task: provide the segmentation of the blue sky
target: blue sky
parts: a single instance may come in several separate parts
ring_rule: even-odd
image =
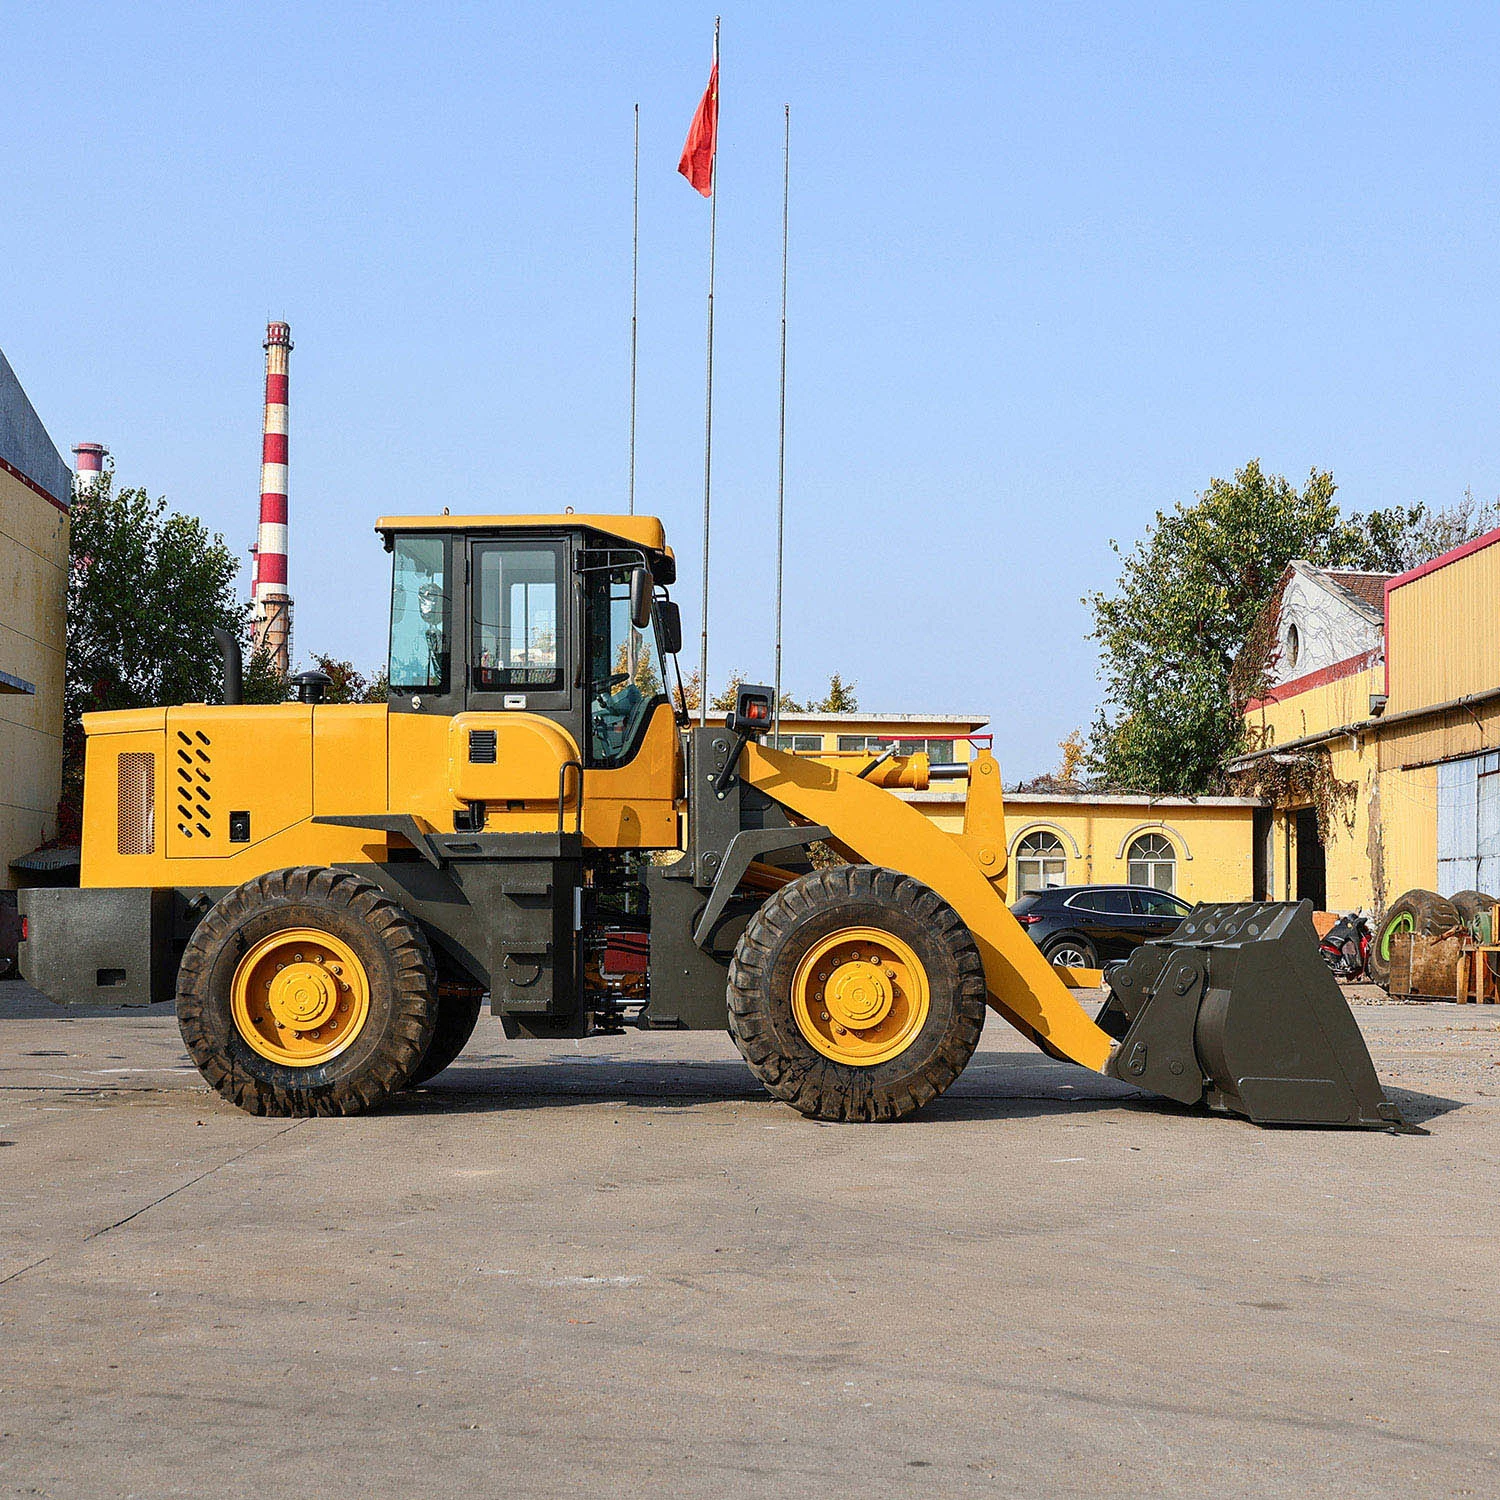
[[[776,5],[724,6],[712,670],[771,673],[781,104],[793,106],[786,685],[799,693],[842,671],[870,709],[989,712],[1008,777],[1050,768],[1059,738],[1092,718],[1098,693],[1083,594],[1114,576],[1109,538],[1133,539],[1154,514],[1254,456],[1291,476],[1330,466],[1350,508],[1500,492],[1496,199],[1500,11],[1489,5]],[[386,510],[623,509],[626,486],[631,110],[642,104],[639,507],[662,514],[679,549],[687,635],[696,640],[706,207],[673,169],[707,70],[714,10],[690,5],[79,5],[7,6],[0,62],[0,342],[61,449],[87,437],[111,446],[123,482],[144,484],[248,548],[257,511],[262,329],[269,314],[292,323],[291,570],[299,644],[374,665],[384,654],[386,561],[369,527]]]

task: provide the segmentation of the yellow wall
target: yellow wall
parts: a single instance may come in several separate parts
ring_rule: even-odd
[[[781,731],[783,735],[817,735],[821,743],[815,748],[800,749],[799,753],[830,753],[838,751],[839,736],[850,735],[874,736],[897,740],[924,739],[934,736],[945,738],[958,734],[976,733],[985,734],[984,721],[938,718],[897,722],[875,718],[852,717],[848,720],[813,714],[783,716]],[[953,743],[954,761],[967,762],[972,758],[974,746],[968,740],[960,740]]]
[[[56,834],[56,809],[60,792],[68,523],[65,513],[10,474],[0,469],[0,668],[35,685],[36,695],[0,693],[0,885],[15,885],[8,863]]]
[[[1388,590],[1388,654],[1391,688],[1388,712],[1395,713],[1493,689],[1500,684],[1500,545],[1498,541]]]
[[[1129,845],[1138,834],[1156,832],[1168,838],[1176,856],[1174,892],[1189,902],[1250,900],[1253,880],[1253,805],[1234,805],[1227,799],[1200,799],[1197,803],[1155,802],[1145,798],[1117,800],[1103,797],[1019,802],[1006,798],[1007,847],[1012,862],[1011,891],[1017,890],[1014,862],[1017,845],[1025,835],[1039,828],[1054,832],[1065,847],[1067,884],[1127,883]],[[963,819],[962,795],[934,796],[915,793],[909,798],[946,831],[961,832]]]

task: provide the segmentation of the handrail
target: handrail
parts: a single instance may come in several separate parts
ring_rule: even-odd
[[[578,770],[578,790],[575,833],[581,835],[583,815],[583,767],[581,762],[573,758],[563,762],[559,768],[558,789],[558,814],[557,831],[560,836],[564,833],[567,786],[567,774],[570,768]]]

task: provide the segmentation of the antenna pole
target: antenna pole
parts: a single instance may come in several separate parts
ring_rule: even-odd
[[[639,234],[640,106],[637,102],[634,108],[633,248],[632,267],[630,374],[629,473],[629,514],[635,514],[637,402],[638,304]]]
[[[790,107],[787,103],[784,107],[784,136],[780,348],[776,583],[775,608],[774,697],[773,733],[779,745],[781,710],[783,618],[784,526],[786,433],[787,317],[789,214]]]

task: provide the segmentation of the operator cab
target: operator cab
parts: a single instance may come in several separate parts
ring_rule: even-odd
[[[675,657],[681,645],[680,616],[665,587],[675,581],[675,562],[659,521],[650,517],[564,514],[551,516],[454,516],[381,518],[376,527],[393,555],[388,704],[391,712],[451,716],[465,711],[522,712],[552,719],[574,736],[589,768],[625,765],[636,753],[656,706],[668,701],[668,665],[679,683]]]

